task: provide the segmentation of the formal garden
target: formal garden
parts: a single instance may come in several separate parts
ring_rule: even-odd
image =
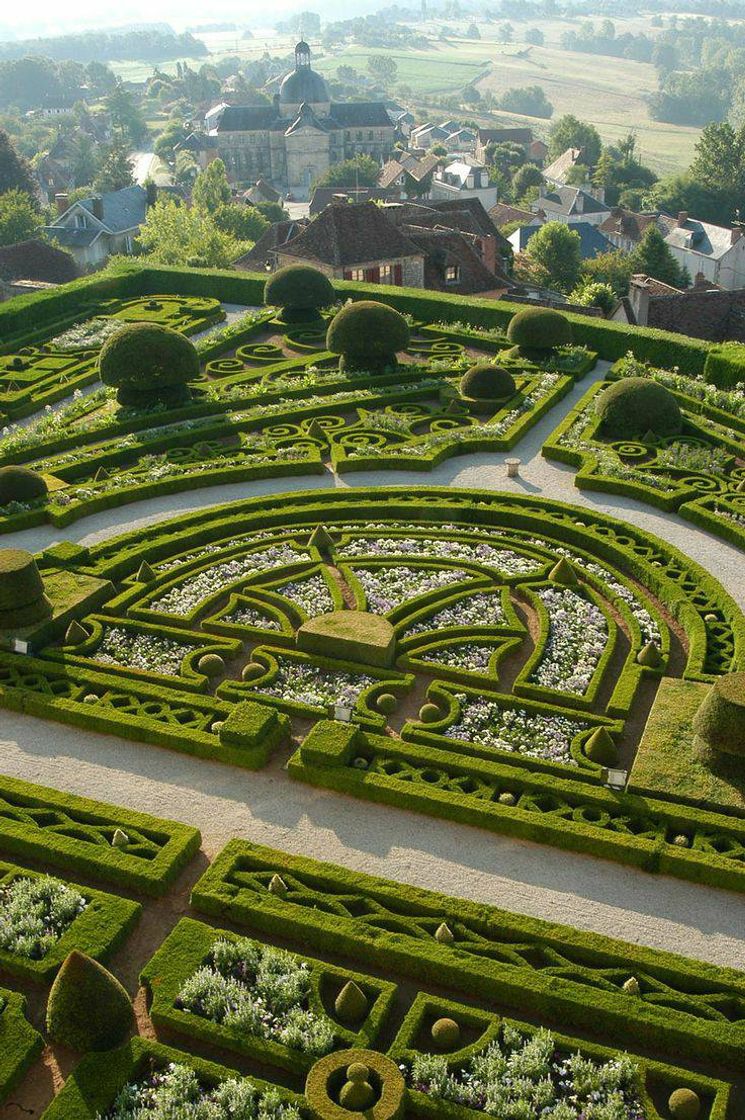
[[[717,346],[544,309],[330,281],[302,265],[265,277],[127,266],[0,308],[0,709],[20,716],[52,750],[59,725],[73,727],[91,764],[103,735],[140,746],[161,774],[177,773],[183,755],[234,771],[271,772],[277,791],[311,786],[345,803],[350,820],[365,800],[385,831],[399,810],[461,828],[464,862],[473,829],[530,843],[537,856],[552,849],[654,876],[660,893],[677,879],[697,891],[745,892],[745,622],[740,591],[716,552],[745,546],[745,347]],[[34,767],[12,777],[0,767],[0,1120],[20,1113],[57,1120],[467,1120],[477,1112],[501,1120],[735,1120],[745,1114],[745,976],[740,971],[471,901],[266,847],[240,832],[219,854],[175,805],[154,814],[39,785]],[[577,488],[577,505],[519,479],[520,456],[533,440]],[[426,477],[453,457],[501,466],[504,484],[462,487]],[[710,543],[705,566],[685,553],[679,532],[649,532],[637,511],[658,510]],[[579,499],[584,489],[607,494],[613,512]]]

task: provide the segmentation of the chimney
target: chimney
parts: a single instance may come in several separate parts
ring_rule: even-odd
[[[679,211],[677,219],[677,224],[679,227],[685,225],[689,218],[689,212],[685,211]]]
[[[55,203],[58,215],[63,215],[69,207],[69,195],[65,192],[55,193]]]
[[[103,209],[103,201],[101,196],[97,195],[92,197],[91,201],[92,205],[92,212],[94,217],[99,221],[103,221],[104,210]]]

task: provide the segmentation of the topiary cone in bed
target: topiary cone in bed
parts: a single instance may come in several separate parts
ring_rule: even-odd
[[[698,739],[705,747],[721,754],[737,756],[741,759],[745,759],[745,672],[736,672],[719,677],[711,687],[694,716],[693,729]]]
[[[604,766],[614,766],[618,760],[618,749],[606,727],[598,727],[590,736],[585,744],[585,754],[590,760]]]
[[[87,640],[89,635],[85,629],[77,620],[73,620],[67,628],[64,641],[66,645],[77,645],[81,644]]]
[[[330,555],[334,552],[335,546],[335,542],[324,525],[319,524],[314,529],[309,539],[310,546],[315,547],[321,555]]]
[[[32,625],[49,617],[52,612],[51,604],[44,591],[44,585],[33,555],[25,550],[15,549],[0,549],[0,629],[20,629]]]
[[[548,577],[551,581],[568,586],[577,585],[579,581],[575,568],[565,557],[561,557],[551,570]]]
[[[128,994],[116,978],[99,963],[83,953],[73,950],[65,960],[51,988],[47,1007],[46,1024],[48,1036],[57,1042],[81,1052],[110,1050],[121,1043],[129,1032],[133,1024],[133,1009]]]
[[[341,989],[335,1000],[334,1006],[336,1014],[341,1021],[347,1023],[354,1023],[359,1021],[368,1013],[368,1000],[364,993],[354,981],[348,981]]]
[[[662,662],[662,658],[661,653],[658,647],[654,642],[650,641],[645,644],[639,652],[636,659],[639,664],[646,667],[657,668],[661,666]]]

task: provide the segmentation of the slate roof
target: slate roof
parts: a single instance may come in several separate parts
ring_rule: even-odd
[[[453,291],[462,294],[491,291],[504,291],[510,288],[512,282],[501,273],[493,273],[486,267],[470,244],[467,236],[449,229],[436,229],[407,225],[405,229],[407,237],[424,255],[424,287],[431,290]],[[444,272],[448,266],[457,266],[461,272],[457,283],[447,283]]]
[[[400,258],[418,255],[418,250],[386,217],[373,201],[359,204],[341,204],[329,206],[283,249],[284,253],[304,259],[312,259],[336,268],[346,267],[369,261]]]
[[[733,244],[733,230],[729,227],[723,227],[692,219],[688,219],[675,223],[669,233],[664,238],[668,245],[684,250],[692,251],[713,259],[720,259],[729,251]]]
[[[264,272],[267,259],[273,260],[273,254],[290,240],[299,234],[308,224],[308,219],[282,221],[271,225],[256,242],[250,251],[235,260],[233,266],[239,270],[256,271]]]
[[[103,192],[100,196],[103,207],[103,223],[106,228],[113,233],[125,232],[141,225],[145,218],[147,206],[147,191],[139,185],[134,185],[114,192]],[[92,214],[94,202],[93,197],[79,201],[80,205]]]
[[[573,222],[568,224],[568,228],[579,234],[581,255],[583,260],[593,259],[600,254],[612,251],[615,247],[596,227],[586,222]],[[521,226],[512,234],[510,240],[518,252],[524,250],[531,238],[542,227],[538,226]]]
[[[566,181],[566,176],[570,170],[578,164],[582,162],[582,157],[584,152],[584,148],[569,148],[549,165],[545,168],[543,173],[545,179],[563,183]]]
[[[260,106],[226,106],[218,116],[213,131],[217,134],[228,132],[261,131],[284,131],[287,126],[287,118],[282,119],[274,105]]]
[[[371,201],[384,201],[388,199],[390,192],[381,188],[360,188],[316,187],[313,192],[309,205],[309,213],[312,218],[320,213],[338,197],[342,196],[352,203]]]
[[[349,102],[345,103],[331,103],[330,117],[344,128],[392,128],[392,123],[384,104],[380,102]]]
[[[243,197],[247,202],[255,203],[260,202],[268,202],[275,203],[279,202],[281,198],[281,194],[263,178],[259,178],[254,185],[244,192]]]
[[[379,185],[384,188],[392,185],[404,171],[408,173],[415,181],[420,182],[428,175],[432,173],[439,163],[439,157],[432,155],[426,155],[420,159],[409,153],[401,152],[396,158],[388,161],[381,170],[378,181]]]
[[[503,226],[515,222],[523,222],[528,223],[537,216],[531,212],[523,210],[504,203],[498,203],[488,211],[489,216],[494,225],[499,229]]]
[[[527,128],[478,128],[478,139],[482,144],[495,143],[513,143],[526,145],[531,143],[533,139],[533,134],[531,129]]]
[[[57,243],[61,246],[68,248],[85,248],[91,245],[102,232],[100,228],[79,229],[74,227],[52,226],[46,226],[43,231]]]
[[[49,283],[65,283],[78,278],[78,270],[71,256],[46,242],[36,239],[31,239],[6,246],[0,247],[0,279],[7,282],[27,280]]]
[[[636,242],[640,242],[646,230],[650,225],[658,224],[658,214],[654,212],[636,212],[619,207],[615,207],[607,218],[600,224],[599,229],[605,234],[613,234]]]
[[[608,213],[610,209],[606,204],[599,201],[587,192],[578,187],[566,186],[561,186],[540,196],[534,203],[535,212],[543,211],[549,217],[553,214],[560,213],[567,216],[574,216],[580,219],[582,214],[593,213]]]
[[[216,118],[216,122],[210,134],[218,135],[227,132],[266,131],[286,131],[291,117],[282,115],[273,104],[264,106],[226,106]],[[329,127],[350,128],[383,128],[392,129],[393,125],[384,104],[380,102],[350,102],[346,103],[331,103],[328,117],[320,116],[318,120]]]

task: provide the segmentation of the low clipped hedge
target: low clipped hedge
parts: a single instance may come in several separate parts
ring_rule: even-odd
[[[43,1045],[42,1036],[31,1026],[25,1015],[26,999],[19,993],[0,988],[0,1104],[4,1102],[42,1051]]]
[[[745,383],[745,345],[739,342],[725,342],[711,347],[706,357],[704,368],[704,376],[707,381],[721,389],[733,388],[739,384]]]
[[[163,894],[198,850],[201,842],[200,831],[186,825],[55,790],[6,776],[0,776],[0,798],[9,808],[0,818],[0,853],[36,860],[46,866],[68,870],[129,889],[156,895]],[[113,846],[110,842],[118,828],[136,844],[139,836],[158,848],[150,857]],[[57,826],[52,830],[44,825],[48,817]],[[90,829],[90,837],[83,835]]]
[[[721,993],[722,1000],[745,998],[745,981],[741,973],[498,909],[481,903],[456,898],[233,839],[212,864],[192,892],[192,905],[202,912],[272,937],[291,938],[310,948],[364,962],[364,967],[430,984],[435,975],[441,988],[448,987],[491,1004],[554,1022],[626,1045],[632,1036],[638,1045],[699,1061],[704,1059],[743,1070],[743,1026],[685,1010],[685,1000],[697,1001],[694,992]],[[290,890],[281,898],[264,888],[273,874],[280,874]],[[621,985],[627,976],[636,976],[649,999],[627,993]],[[439,941],[433,934],[444,921],[454,933],[454,941]],[[653,998],[656,984],[672,990],[670,1000],[660,1005]],[[495,948],[495,955],[466,951],[475,941]],[[596,971],[618,978],[612,986],[598,985]],[[386,914],[396,915],[395,930],[385,927]],[[566,965],[546,967],[546,954]],[[686,993],[676,1005],[674,991]]]
[[[85,898],[87,905],[58,940],[41,959],[31,959],[0,948],[0,966],[5,972],[24,979],[48,983],[55,975],[68,954],[75,948],[98,960],[107,960],[124,942],[138,921],[143,907],[136,902],[66,881],[66,885],[77,891]],[[39,879],[40,874],[0,861],[0,891],[19,878]]]

